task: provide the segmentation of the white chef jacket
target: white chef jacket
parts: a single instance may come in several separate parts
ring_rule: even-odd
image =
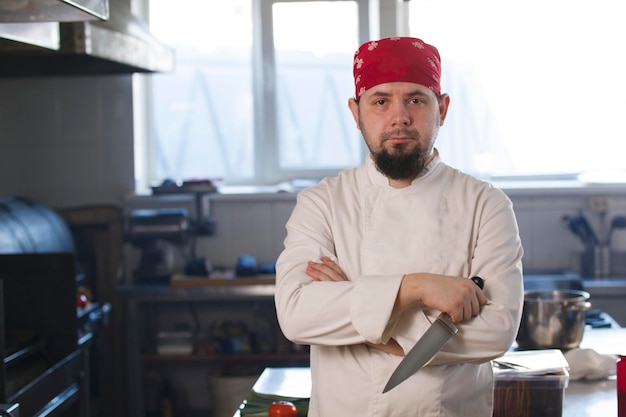
[[[309,417],[435,417],[492,417],[493,375],[489,360],[499,356],[509,349],[517,333],[523,303],[522,256],[523,252],[511,201],[501,190],[448,166],[436,155],[425,172],[407,187],[398,189],[389,186],[388,179],[379,173],[369,156],[363,165],[342,172],[300,192],[288,224],[284,250],[278,258],[275,301],[280,325],[286,337],[296,343],[311,345],[312,388]],[[485,280],[484,292],[489,300],[476,318],[458,325],[459,331],[427,365],[395,388],[382,395],[388,379],[402,358],[368,346],[363,342],[386,343],[392,336],[407,353],[440,313],[430,308],[415,308],[392,320],[390,316],[403,275],[411,272],[424,272],[467,277],[480,276]],[[337,262],[350,280],[341,282],[316,282],[305,274],[307,261],[319,261],[323,255]]]

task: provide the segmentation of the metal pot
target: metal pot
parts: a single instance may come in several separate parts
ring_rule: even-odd
[[[520,349],[546,349],[550,348],[565,349],[570,349],[578,347],[583,337],[586,315],[586,311],[592,306],[588,300],[590,296],[586,291],[564,290],[557,290],[553,291],[525,291],[522,317],[519,331],[516,339]]]

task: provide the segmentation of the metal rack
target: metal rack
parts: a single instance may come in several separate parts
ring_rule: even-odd
[[[235,369],[254,369],[255,376],[267,366],[308,366],[309,356],[307,347],[295,347],[283,337],[278,328],[273,301],[275,286],[261,277],[259,285],[218,285],[186,287],[179,288],[168,286],[124,286],[118,289],[125,301],[127,341],[127,379],[129,383],[129,402],[126,416],[131,417],[146,417],[144,379],[147,370],[170,367],[175,364],[177,369],[186,366],[197,368],[208,374],[210,369],[225,373]],[[227,315],[230,308],[242,313],[247,311],[257,315],[259,311],[271,317],[275,340],[275,344],[271,351],[257,352],[201,352],[196,349],[190,354],[159,354],[153,350],[154,336],[159,329],[155,317],[160,312],[190,306]],[[189,410],[190,416],[195,412],[204,412],[208,410]],[[247,283],[254,279],[246,278]]]

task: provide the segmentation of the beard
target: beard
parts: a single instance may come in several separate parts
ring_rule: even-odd
[[[390,179],[395,180],[401,180],[414,179],[424,172],[432,151],[432,145],[428,148],[421,146],[419,141],[420,135],[416,130],[411,132],[400,132],[401,135],[411,138],[413,142],[404,143],[393,146],[391,151],[383,146],[380,151],[375,152],[370,149],[377,170]],[[383,143],[390,137],[399,134],[397,132],[383,134],[381,138]]]

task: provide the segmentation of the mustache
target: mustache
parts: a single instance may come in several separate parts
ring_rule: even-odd
[[[382,133],[381,136],[382,142],[386,141],[394,137],[400,137],[398,136],[406,137],[413,140],[419,140],[420,136],[419,132],[415,130],[401,129],[395,129],[397,130]]]

